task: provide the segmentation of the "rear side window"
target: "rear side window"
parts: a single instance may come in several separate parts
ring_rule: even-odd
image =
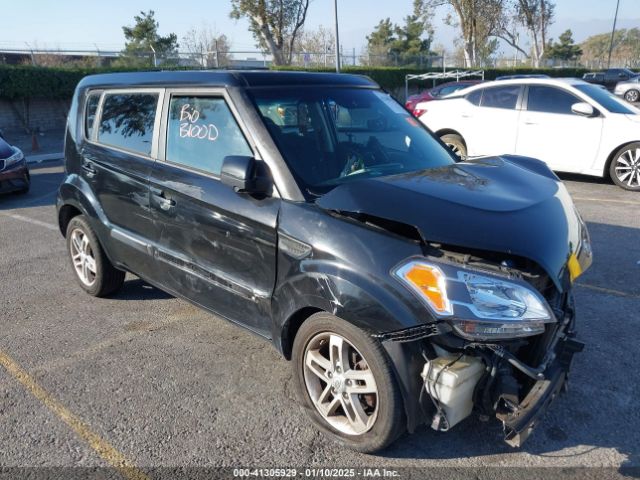
[[[480,106],[486,107],[506,109],[515,109],[520,91],[520,85],[512,85],[503,87],[489,88],[485,89]]]
[[[157,93],[107,93],[104,100],[98,133],[98,141],[103,144],[150,156],[152,147],[153,133],[158,97]]]
[[[243,134],[224,99],[215,97],[173,96],[170,103],[167,133],[166,160],[219,176],[224,157],[233,155],[252,156],[252,151]]]
[[[574,104],[582,101],[569,93],[554,87],[542,86],[535,86],[531,85],[529,88],[527,106],[528,111],[562,114],[572,114],[571,106]]]
[[[93,92],[88,95],[86,102],[85,111],[85,134],[86,138],[90,139],[92,138],[94,122],[98,107],[101,94],[101,92]]]

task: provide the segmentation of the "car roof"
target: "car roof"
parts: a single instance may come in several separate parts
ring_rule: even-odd
[[[521,85],[538,85],[561,86],[592,85],[578,78],[519,78],[517,79],[510,79],[489,81],[463,89],[465,94],[479,89],[488,88],[496,86]]]
[[[79,88],[117,88],[140,87],[230,87],[303,86],[342,86],[380,88],[371,78],[361,75],[290,71],[242,70],[238,71],[184,70],[182,71],[164,71],[111,73],[86,76],[79,84]]]

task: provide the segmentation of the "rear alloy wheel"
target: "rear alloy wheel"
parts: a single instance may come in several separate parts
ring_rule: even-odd
[[[621,151],[617,153],[610,165],[609,172],[611,178],[615,184],[627,190],[636,191],[640,191],[640,141],[624,147]]]
[[[640,92],[637,90],[634,89],[627,91],[624,96],[625,100],[631,103],[633,103],[637,102],[640,98]]]
[[[402,398],[388,356],[378,341],[356,327],[332,315],[322,312],[312,316],[303,323],[295,338],[292,359],[298,397],[317,427],[334,440],[347,447],[364,452],[372,452],[382,449],[394,440],[404,431],[405,425]]]
[[[466,146],[462,137],[456,134],[445,134],[440,137],[441,141],[461,160],[465,160],[467,156],[467,151]]]
[[[106,296],[118,290],[124,282],[125,272],[117,269],[112,265],[103,250],[96,236],[83,214],[72,218],[68,225],[66,233],[67,245],[73,270],[80,285],[88,294],[98,297]]]

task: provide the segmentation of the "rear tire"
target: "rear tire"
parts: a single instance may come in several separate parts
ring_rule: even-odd
[[[76,278],[82,289],[89,294],[96,297],[101,297],[109,295],[120,289],[124,282],[125,272],[115,268],[108,259],[94,232],[88,223],[84,215],[78,215],[70,220],[66,231],[67,249],[69,253],[72,268]]]
[[[635,142],[624,147],[616,153],[609,167],[609,173],[610,177],[615,184],[624,189],[632,191],[640,191],[640,142]]]
[[[460,135],[454,134],[445,134],[440,137],[441,141],[461,160],[465,160],[467,156],[467,149],[465,143],[463,139]]]
[[[640,99],[640,91],[639,91],[635,89],[630,89],[632,90],[627,91],[624,96],[625,100],[631,103],[635,103],[639,101]]]
[[[302,324],[294,340],[292,359],[297,396],[304,409],[318,429],[332,440],[348,448],[367,453],[375,452],[387,446],[401,435],[406,427],[403,400],[395,377],[390,359],[379,342],[352,324],[325,312],[320,312],[313,315]]]

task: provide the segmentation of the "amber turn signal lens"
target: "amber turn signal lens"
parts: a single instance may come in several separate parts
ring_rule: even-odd
[[[443,273],[436,267],[419,263],[414,263],[401,273],[405,280],[426,299],[432,308],[437,312],[443,314],[451,314],[451,306],[446,293],[446,280]]]

